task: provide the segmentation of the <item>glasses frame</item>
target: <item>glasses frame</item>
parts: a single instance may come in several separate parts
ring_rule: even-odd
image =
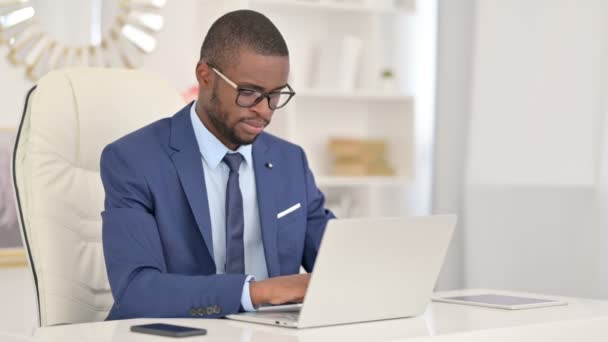
[[[283,108],[296,94],[296,93],[290,85],[286,83],[286,87],[290,90],[288,91],[281,91],[267,92],[257,89],[249,88],[240,86],[230,79],[220,71],[217,67],[210,63],[206,62],[207,65],[228,84],[237,91],[237,95],[235,99],[235,104],[240,107],[245,108],[249,108],[259,104],[265,97],[268,101],[268,107],[272,110]],[[238,103],[239,98],[242,90],[260,93],[261,95],[250,105],[242,105]],[[282,105],[273,107],[271,104],[271,100],[270,96],[276,94],[290,95],[287,99]]]

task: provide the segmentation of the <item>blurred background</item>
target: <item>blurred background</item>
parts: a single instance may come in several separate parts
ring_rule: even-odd
[[[32,280],[22,248],[14,207],[9,168],[12,142],[20,121],[26,93],[48,70],[75,65],[147,69],[159,73],[184,95],[184,105],[197,93],[194,72],[202,40],[211,23],[222,14],[237,8],[250,8],[266,14],[285,36],[290,50],[291,64],[290,83],[298,94],[286,108],[276,112],[268,131],[304,146],[320,188],[326,193],[329,206],[341,217],[413,215],[457,213],[460,220],[436,289],[489,288],[608,299],[607,141],[608,2],[597,0],[297,0],[0,0],[0,303],[7,303],[0,308],[0,331],[28,332],[36,324]]]

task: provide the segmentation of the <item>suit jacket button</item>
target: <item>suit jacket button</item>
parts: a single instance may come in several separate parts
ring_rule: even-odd
[[[203,316],[205,313],[205,309],[203,308],[199,308],[198,310],[198,314],[199,316]]]
[[[217,314],[221,313],[221,307],[218,305],[214,305],[213,308],[213,313]]]
[[[192,316],[196,316],[197,314],[197,309],[195,308],[193,308],[189,311]]]
[[[206,310],[207,315],[210,315],[214,313],[213,310],[213,308],[211,307],[207,307]]]

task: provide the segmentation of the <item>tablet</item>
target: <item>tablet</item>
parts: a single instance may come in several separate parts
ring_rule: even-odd
[[[567,302],[552,299],[528,297],[503,295],[499,294],[486,293],[484,294],[461,296],[439,297],[433,297],[433,301],[444,302],[449,303],[470,305],[512,310],[535,308],[553,306],[566,305]]]

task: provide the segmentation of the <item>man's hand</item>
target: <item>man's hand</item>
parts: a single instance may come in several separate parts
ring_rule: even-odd
[[[307,290],[310,278],[310,274],[299,274],[295,275],[283,276],[271,278],[258,282],[254,282],[250,283],[250,293],[252,302],[254,306],[265,304],[274,304],[272,305],[283,304],[289,302],[302,302]]]

